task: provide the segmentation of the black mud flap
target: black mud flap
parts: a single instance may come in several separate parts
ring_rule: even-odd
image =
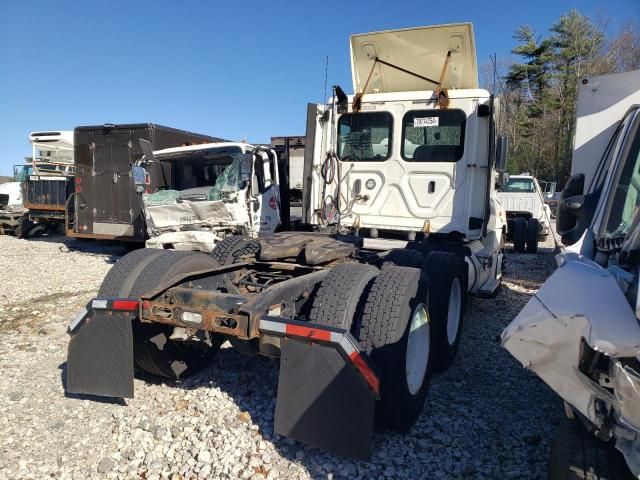
[[[110,397],[133,398],[134,394],[133,379],[133,348],[132,319],[128,313],[91,310],[70,330],[71,339],[69,343],[67,361],[66,392],[77,394],[86,394]]]
[[[309,342],[287,338],[281,338],[281,357],[275,419],[275,433],[344,456],[367,460],[371,454],[374,409],[376,396],[354,364],[348,361],[334,345]]]

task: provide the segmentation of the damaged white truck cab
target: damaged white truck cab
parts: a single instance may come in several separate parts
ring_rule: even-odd
[[[639,279],[640,261],[640,70],[626,73],[582,79],[579,91],[572,176],[562,193],[558,209],[557,226],[564,244],[569,246],[558,258],[559,267],[502,334],[503,346],[527,368],[534,372],[563,398],[570,417],[577,417],[598,439],[607,441],[623,453],[626,463],[635,476],[640,476],[640,315]],[[578,469],[584,472],[604,467],[595,464],[588,451],[580,449],[574,458],[565,451],[567,440],[557,440],[552,450],[550,478],[565,478],[561,472]],[[577,423],[570,431],[582,432],[581,424]],[[576,463],[568,466],[563,458]]]
[[[243,143],[223,142],[177,147],[155,151],[142,159],[138,168],[142,168],[150,162],[158,162],[171,188],[151,193],[146,192],[147,177],[144,171],[138,171],[137,176],[149,238],[146,242],[146,248],[169,248],[179,250],[211,252],[217,243],[228,235],[246,235],[254,237],[272,233],[280,226],[279,178],[276,153],[272,150]]]

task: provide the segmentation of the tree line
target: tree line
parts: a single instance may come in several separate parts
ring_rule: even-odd
[[[492,56],[491,61],[480,67],[481,83],[499,98],[498,133],[508,137],[510,145],[508,171],[513,174],[527,171],[541,180],[557,182],[560,189],[570,174],[578,83],[583,77],[640,69],[640,34],[637,25],[629,24],[613,35],[607,35],[607,21],[595,21],[573,9],[559,18],[544,35],[539,35],[529,26],[521,26],[515,32],[514,39],[518,44],[511,50],[516,59],[507,61]]]

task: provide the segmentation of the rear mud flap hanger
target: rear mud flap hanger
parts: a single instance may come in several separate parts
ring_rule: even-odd
[[[375,402],[380,396],[380,380],[371,362],[349,331],[275,317],[260,319],[259,328],[261,334],[280,338],[281,356],[274,429],[277,434],[341,455],[361,459],[369,459],[371,451]],[[70,393],[126,398],[133,398],[133,337],[131,321],[140,308],[139,301],[128,299],[96,299],[89,303],[71,323],[69,329],[70,339],[67,360],[66,391]]]

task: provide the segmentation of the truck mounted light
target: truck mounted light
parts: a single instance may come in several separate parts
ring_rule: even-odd
[[[186,312],[182,312],[181,318],[183,322],[191,324],[200,325],[202,322],[202,315],[199,313],[194,312],[190,312],[184,311]]]

